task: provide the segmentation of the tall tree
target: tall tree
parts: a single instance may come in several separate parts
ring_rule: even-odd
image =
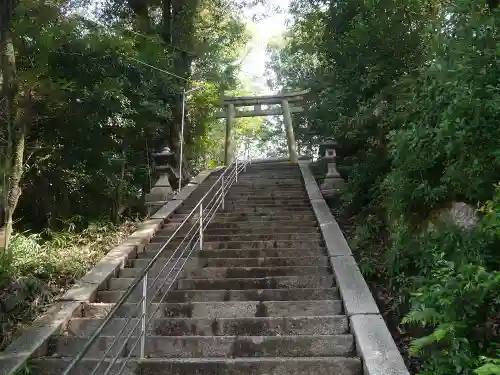
[[[1,89],[0,96],[2,107],[1,118],[2,132],[6,139],[6,144],[3,148],[5,156],[5,168],[7,184],[5,191],[6,199],[4,205],[6,223],[3,246],[7,247],[12,232],[13,216],[21,194],[21,180],[23,169],[25,145],[28,128],[29,105],[32,93],[29,89],[19,95],[19,85],[16,72],[16,58],[13,39],[13,17],[17,4],[17,0],[1,0],[0,5],[0,77]],[[24,111],[19,107],[24,103]]]

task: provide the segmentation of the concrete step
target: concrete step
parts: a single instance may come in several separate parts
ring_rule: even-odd
[[[282,276],[255,278],[229,278],[217,280],[209,279],[195,279],[183,278],[178,280],[177,284],[179,290],[188,289],[195,289],[214,290],[227,289],[231,290],[236,289],[269,289],[292,288],[329,288],[335,285],[333,276],[328,276],[308,275],[306,276]]]
[[[276,185],[254,184],[248,184],[244,185],[233,185],[229,190],[229,194],[240,195],[257,195],[262,194],[265,192],[270,193],[287,192],[306,191],[303,184],[285,185]]]
[[[342,312],[342,302],[339,300],[308,300],[304,301],[237,301],[170,303],[154,303],[149,306],[149,313],[148,317],[163,318],[167,317],[174,318],[205,318],[209,319],[220,318],[257,317],[308,316],[321,316],[340,315]],[[109,303],[91,303],[84,307],[85,318],[104,318],[115,304]],[[116,318],[136,317],[140,317],[142,308],[135,303],[126,303],[120,307],[115,316]]]
[[[190,259],[186,267],[191,266],[198,268],[203,267],[276,267],[299,266],[318,266],[329,267],[329,259],[325,256],[313,256],[311,257],[299,257],[295,258],[281,257],[257,258],[196,258]],[[151,259],[136,259],[131,261],[130,262],[130,267],[145,268]]]
[[[293,248],[298,248],[315,250],[319,250],[323,248],[323,240],[293,239],[295,240],[285,240],[251,241],[203,241],[203,248],[207,250],[239,249],[244,249],[248,250],[253,249]],[[147,245],[146,250],[151,250],[155,251],[159,249],[163,246],[164,242],[153,242]],[[182,243],[176,238],[167,245],[166,250],[174,250]],[[187,248],[187,244],[185,241],[183,248]]]
[[[299,335],[335,335],[348,333],[349,329],[347,317],[343,315],[334,316],[288,317],[252,317],[230,318],[166,318],[152,319],[147,328],[149,335],[166,336],[272,336]],[[103,320],[94,318],[74,318],[67,325],[65,335],[72,336],[88,337],[102,324]],[[140,323],[136,326],[140,319],[136,318],[113,318],[103,329],[103,335],[115,336],[123,329],[122,335],[135,334],[140,333]]]
[[[316,256],[326,256],[326,251],[323,247],[317,248],[290,248],[282,247],[280,248],[243,249],[203,249],[202,251],[198,251],[195,255],[201,258],[262,258],[279,257],[294,258]],[[138,254],[141,259],[149,259],[155,256],[158,252],[160,244],[151,244],[146,247],[146,252]],[[169,250],[165,250],[161,255],[162,258],[168,258],[172,255],[173,251]]]
[[[146,359],[138,361],[131,360],[126,363],[123,375],[249,375],[362,375],[362,362],[358,358],[339,357],[299,357],[295,358],[287,357],[276,357],[274,358],[240,358],[188,359],[184,358],[174,359]],[[33,375],[56,375],[62,373],[69,364],[71,359],[57,358],[45,358],[32,361]],[[78,364],[72,375],[87,375],[91,373],[95,366],[99,363],[99,359],[86,359]],[[110,374],[116,374],[123,365],[119,362],[111,368]],[[108,363],[104,362],[99,368],[97,373],[99,374],[107,368]]]
[[[265,177],[271,176],[275,176],[279,178],[283,176],[301,176],[301,172],[298,168],[278,170],[279,169],[273,170],[265,169],[257,171],[252,169],[247,166],[246,171],[239,176],[252,177],[266,176]]]
[[[180,290],[189,289],[219,290],[222,289],[269,289],[292,288],[329,288],[334,286],[333,276],[319,275],[303,275],[301,276],[274,276],[255,278],[231,278],[217,279],[187,278],[181,277],[174,282],[172,277],[168,281],[161,278],[155,281],[155,278],[148,278],[148,283],[151,287],[148,296],[153,296],[153,292],[161,295],[166,292],[168,285],[172,284],[172,290],[176,288]],[[111,278],[108,283],[108,290],[125,290],[133,284],[136,278],[130,278],[119,277],[115,278]],[[142,282],[134,290],[142,291]]]
[[[318,275],[331,275],[330,267],[304,266],[289,266],[287,267],[211,267],[191,269],[185,272],[186,278],[196,279],[204,279],[209,278],[213,279],[240,278],[256,278],[280,276]]]
[[[289,228],[289,227],[294,228],[300,227],[301,228],[309,228],[311,227],[318,228],[318,223],[314,220],[307,221],[305,220],[301,220],[293,221],[289,220],[283,221],[265,221],[260,220],[256,221],[235,222],[219,223],[209,223],[207,230],[216,229],[240,229],[247,230],[256,229],[256,230],[265,228],[272,230],[274,229]]]
[[[302,233],[306,234],[315,233],[319,233],[319,228],[316,223],[313,222],[309,225],[299,225],[297,222],[297,228],[290,225],[286,226],[262,226],[232,227],[228,226],[224,227],[215,227],[212,225],[207,226],[204,232],[205,236],[218,235],[250,234],[263,234],[286,233]],[[173,227],[166,227],[160,232],[162,236],[170,236],[174,233],[176,229],[165,229]],[[187,234],[190,228],[186,226],[179,231],[175,236],[183,236]]]
[[[253,172],[247,169],[246,171],[240,174],[238,178],[248,178],[255,179],[270,178],[277,179],[288,178],[301,177],[301,171],[295,169],[287,171],[286,170],[281,173],[280,171],[273,171]]]
[[[204,232],[205,236],[218,235],[224,235],[247,234],[247,235],[254,234],[260,235],[267,234],[284,234],[288,233],[307,234],[320,233],[319,228],[314,222],[309,226],[300,226],[296,227],[288,226],[273,227],[261,226],[256,227],[236,228],[214,228],[209,226]]]
[[[248,205],[255,206],[267,206],[271,205],[276,206],[284,205],[288,206],[303,205],[310,205],[310,200],[306,197],[292,198],[288,197],[280,198],[267,197],[267,198],[262,197],[258,198],[241,199],[238,197],[226,197],[224,202],[225,206],[240,207]],[[181,206],[186,209],[191,209],[195,207],[199,202],[191,202]]]
[[[264,191],[260,191],[246,190],[231,188],[225,197],[228,199],[248,200],[264,198],[278,198],[297,198],[308,199],[307,191],[304,189],[299,189],[293,190],[289,189],[285,190],[275,190],[270,192]]]
[[[254,170],[247,167],[245,172],[240,175],[240,177],[260,178],[276,176],[276,177],[287,176],[301,176],[301,173],[299,169],[280,170],[276,168],[277,169],[266,169]]]
[[[173,290],[168,293],[164,302],[201,302],[242,301],[294,301],[313,300],[338,299],[339,295],[338,288],[315,289],[302,288],[296,289],[259,289],[237,290]],[[123,290],[107,290],[98,292],[97,301],[113,303],[117,302],[124,292]],[[132,293],[128,299],[129,303],[141,301],[142,296],[142,292],[138,290]],[[155,298],[154,302],[159,302],[161,296],[159,295]]]
[[[281,213],[286,213],[284,214],[293,213],[313,213],[312,209],[310,205],[298,205],[294,206],[280,205],[259,206],[253,205],[242,205],[237,207],[228,205],[224,209],[220,208],[217,212],[218,214],[229,213],[255,214],[266,213],[277,215]],[[185,209],[186,208],[181,208],[176,211],[176,213],[181,214],[189,214],[192,210],[191,208]]]
[[[301,232],[273,233],[267,233],[261,234],[257,233],[241,234],[216,234],[204,233],[204,242],[224,242],[245,241],[243,242],[252,241],[278,241],[285,240],[283,241],[302,240],[315,240],[319,241],[322,239],[322,235],[316,231],[307,233]],[[172,234],[164,231],[159,231],[151,240],[152,243],[156,243],[160,242],[163,243],[169,240]],[[171,243],[179,243],[183,235],[176,235]]]
[[[331,274],[329,267],[325,266],[313,266],[315,265],[303,266],[253,267],[202,267],[196,266],[197,259],[189,259],[186,263],[186,267],[183,268],[182,277],[191,278],[211,278],[215,279],[234,278],[246,278],[276,276],[285,276],[308,275],[312,274],[319,275],[327,275]],[[148,272],[148,277],[156,277],[160,272],[165,275],[172,270],[172,266],[165,267],[159,260]],[[135,267],[133,268],[125,268],[120,271],[120,277],[129,278],[134,278],[140,275],[143,269],[142,267]],[[178,271],[184,262],[179,261],[173,269]]]
[[[216,357],[223,358],[246,357],[334,357],[343,356],[348,357],[354,355],[354,339],[352,335],[346,334],[344,335],[291,336],[177,336],[173,337],[157,336],[148,337],[146,344],[146,356],[150,358],[166,357],[171,358],[211,358]],[[76,356],[86,342],[86,338],[65,336],[58,336],[53,339],[50,355],[67,357]],[[103,336],[98,339],[86,356],[99,358],[107,348],[111,346],[114,340],[113,336]],[[138,337],[133,335],[120,356],[129,355],[132,345]],[[124,339],[119,339],[110,352],[108,356],[114,356],[118,354],[118,349],[124,344]],[[135,358],[140,356],[140,349],[137,345],[130,355]]]
[[[272,178],[271,176],[263,176],[255,177],[242,175],[238,180],[234,186],[257,185],[264,185],[268,186],[275,185],[282,186],[280,185],[293,186],[297,185],[299,186],[303,186],[303,182],[299,176],[291,176],[288,178],[284,176],[276,178]]]
[[[297,213],[275,214],[256,214],[234,213],[221,213],[217,212],[210,224],[224,223],[256,222],[254,221],[266,222],[270,221],[274,222],[291,221],[315,221],[317,217],[312,213]],[[175,214],[169,221],[169,223],[182,223],[188,216],[188,214]],[[195,215],[195,219],[188,220],[189,223],[193,223],[197,220]]]
[[[208,250],[213,249],[213,250],[222,249],[258,249],[281,248],[291,248],[314,249],[322,249],[324,242],[321,240],[300,240],[280,240],[258,241],[216,241],[212,242],[208,241],[204,241],[203,248]]]
[[[224,209],[220,208],[219,213],[229,212],[233,212],[243,210],[243,212],[247,212],[244,210],[252,210],[255,212],[264,212],[267,210],[281,211],[279,210],[288,211],[293,211],[308,210],[306,209],[312,210],[311,205],[307,202],[303,203],[285,204],[277,203],[259,204],[255,204],[251,202],[244,204],[226,204]]]
[[[199,258],[198,263],[204,267],[291,267],[308,266],[329,267],[329,261],[327,256],[313,256],[311,257],[289,258],[284,257],[254,258]]]
[[[246,176],[245,177],[241,176],[236,183],[235,186],[259,185],[272,186],[303,186],[303,182],[302,182],[300,177],[280,178],[270,178],[267,176],[252,177]]]
[[[307,196],[293,197],[275,197],[271,196],[263,197],[246,197],[244,200],[237,196],[232,197],[227,195],[225,198],[225,204],[240,205],[248,204],[249,203],[257,205],[278,204],[290,205],[299,204],[308,204],[311,202]]]

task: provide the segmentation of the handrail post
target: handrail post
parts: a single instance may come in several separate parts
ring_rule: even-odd
[[[222,177],[222,208],[224,211],[225,207],[225,183],[224,174]]]
[[[147,317],[147,302],[148,280],[148,275],[147,272],[143,279],[142,296],[142,312],[141,331],[140,354],[140,358],[143,359],[145,358],[147,331],[146,333]]]
[[[235,178],[235,182],[238,182],[238,158],[236,158],[235,165],[235,171],[236,169]]]
[[[203,250],[203,203],[201,203],[200,206],[200,225],[199,229],[200,243],[200,250]]]

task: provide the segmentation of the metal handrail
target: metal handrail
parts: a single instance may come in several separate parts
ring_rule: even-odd
[[[121,374],[136,347],[140,342],[140,358],[144,360],[148,325],[156,315],[166,297],[198,244],[200,251],[203,247],[203,232],[221,205],[224,210],[225,197],[231,186],[236,182],[241,171],[246,171],[246,165],[252,162],[248,157],[239,162],[237,158],[228,166],[205,194],[162,246],[144,269],[138,275],[106,316],[104,320],[91,336],[82,349],[72,360],[61,375],[70,375],[77,365],[85,356],[92,347],[110,321],[114,318],[118,311],[127,301],[134,290],[142,283],[142,297],[127,318],[123,326],[92,371],[89,375],[95,375],[110,353],[124,333],[132,318],[141,307],[141,312],[137,321],[131,328],[123,343],[118,349],[102,375],[107,375],[120,357],[120,363],[123,362],[118,372],[112,372],[116,375]],[[195,214],[199,213],[198,217],[189,229],[171,255],[152,282],[148,285],[148,274],[171,242],[181,231]],[[138,327],[141,322],[140,333],[128,351],[128,356],[122,357],[121,355]],[[152,313],[148,313],[148,308],[162,289],[168,282],[167,288],[159,300],[158,305]],[[152,289],[161,276],[162,282],[156,290]],[[148,304],[148,294],[151,290],[154,294]],[[185,257],[185,261],[176,269],[177,264]],[[162,276],[167,267],[171,267],[166,275]],[[214,194],[209,201],[205,202],[212,192]],[[177,252],[182,249],[180,255],[176,256]],[[218,189],[214,190],[217,185],[221,185]],[[189,237],[188,244],[184,244]],[[187,257],[183,255],[188,251]],[[177,271],[173,277],[173,271]],[[175,263],[171,264],[175,258]]]

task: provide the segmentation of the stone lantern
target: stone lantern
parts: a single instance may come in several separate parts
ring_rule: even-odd
[[[327,172],[323,182],[321,185],[321,190],[324,196],[331,196],[336,195],[344,188],[345,184],[337,169],[336,162],[337,153],[336,152],[336,148],[338,144],[334,139],[329,139],[319,146],[320,158],[326,162],[327,166]]]
[[[152,153],[154,163],[153,167],[155,174],[160,176],[157,181],[146,196],[146,204],[148,208],[148,214],[150,215],[160,208],[170,200],[174,193],[169,180],[171,176],[177,176],[171,166],[174,160],[174,154],[167,146],[164,149],[156,153]]]

